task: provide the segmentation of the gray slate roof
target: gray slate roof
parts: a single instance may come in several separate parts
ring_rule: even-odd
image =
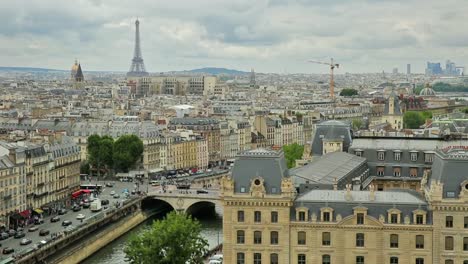
[[[283,177],[288,177],[288,170],[283,152],[279,152],[260,148],[241,153],[237,157],[232,172],[232,177],[234,181],[234,191],[238,193],[243,189],[249,193],[251,180],[260,177],[264,179],[265,187],[267,194],[272,194],[274,190],[279,194]]]
[[[432,167],[432,172],[428,180],[428,185],[430,186],[433,180],[443,182],[443,198],[454,198],[458,197],[461,189],[461,185],[463,182],[468,180],[468,152],[461,150],[453,149],[444,152],[440,150],[436,152],[436,153]]]
[[[316,159],[313,162],[302,167],[290,170],[290,175],[295,178],[295,183],[306,180],[312,183],[333,184],[335,179],[338,181],[347,176],[364,164],[366,163],[366,159],[344,152],[333,152]]]
[[[334,120],[331,120],[320,123],[316,125],[315,133],[312,142],[312,156],[321,156],[323,152],[323,140],[339,139],[343,139],[343,148],[346,152],[352,142],[351,129],[350,125],[343,122]]]

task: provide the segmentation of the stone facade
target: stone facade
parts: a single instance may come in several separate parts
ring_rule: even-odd
[[[444,169],[434,169],[424,177],[422,184],[424,188],[422,194],[411,190],[377,191],[372,184],[367,191],[353,191],[350,184],[343,190],[312,190],[298,195],[288,174],[282,167],[284,160],[283,154],[257,150],[241,154],[236,161],[231,177],[224,177],[221,181],[221,190],[224,209],[223,228],[224,232],[223,251],[225,263],[341,263],[345,264],[366,263],[387,263],[430,264],[466,263],[468,259],[468,181],[465,173],[468,169],[468,154],[450,150],[446,152],[437,152],[436,163]]]

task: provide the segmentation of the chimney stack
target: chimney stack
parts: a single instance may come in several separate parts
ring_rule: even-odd
[[[373,184],[372,183],[369,187],[369,200],[371,201],[375,201],[375,188]]]
[[[351,201],[352,200],[351,189],[352,185],[348,183],[347,185],[346,183],[346,191],[345,198],[347,201]]]

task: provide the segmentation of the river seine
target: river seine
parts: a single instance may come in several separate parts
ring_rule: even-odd
[[[141,232],[150,226],[153,220],[160,219],[163,217],[161,216],[157,216],[149,219],[132,230],[109,244],[93,255],[81,263],[88,264],[109,264],[126,263],[125,258],[125,254],[123,251],[126,242],[129,237],[133,234]],[[218,244],[222,242],[222,218],[217,215],[213,216],[201,218],[199,216],[199,220],[202,225],[202,235],[207,239],[209,244],[209,248],[212,248]]]

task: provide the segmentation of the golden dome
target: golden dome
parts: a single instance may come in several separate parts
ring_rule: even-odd
[[[73,66],[72,67],[71,71],[76,73],[76,72],[78,69],[78,63],[76,59],[75,62]]]

